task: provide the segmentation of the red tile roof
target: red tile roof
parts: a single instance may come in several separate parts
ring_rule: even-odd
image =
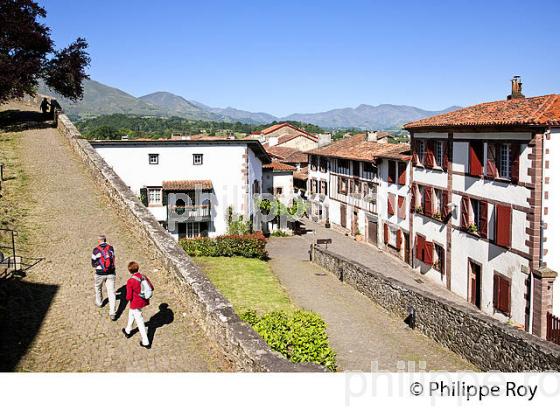
[[[213,187],[211,180],[180,180],[178,181],[163,181],[162,186],[163,190],[168,191],[182,191],[198,189],[207,190],[211,190]]]
[[[279,130],[285,127],[290,128],[300,133],[297,135],[302,135],[317,141],[318,137],[289,123],[279,123],[281,124],[276,124],[262,130],[253,132],[252,135],[267,135],[271,133]]]
[[[295,179],[302,180],[307,180],[308,176],[308,168],[307,166],[302,168],[298,171],[295,171],[293,175],[294,180]]]
[[[274,171],[283,172],[291,172],[296,170],[296,168],[288,164],[286,164],[276,160],[273,160],[271,163],[263,165],[263,169],[270,169]]]
[[[410,160],[410,148],[409,144],[380,143],[379,142],[367,141],[365,134],[357,134],[332,143],[324,147],[319,148],[306,152],[309,154],[355,160],[364,161],[371,161],[377,158],[383,158],[403,160]]]
[[[270,156],[278,159],[284,162],[293,163],[308,163],[308,157],[306,153],[290,147],[276,146],[269,147],[268,145],[265,145],[265,149]]]
[[[408,130],[423,128],[430,128],[492,126],[547,126],[560,125],[560,95],[555,94],[527,98],[519,98],[483,103],[455,111],[426,118],[406,124],[404,128]]]

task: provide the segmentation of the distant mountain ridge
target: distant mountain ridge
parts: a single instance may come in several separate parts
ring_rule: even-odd
[[[39,92],[52,95],[56,97],[69,115],[80,118],[119,113],[133,115],[169,117],[174,116],[197,120],[236,122],[255,124],[263,124],[279,121],[294,120],[314,124],[327,129],[346,128],[371,129],[397,129],[407,122],[434,115],[451,111],[461,107],[454,106],[440,111],[424,110],[413,106],[384,104],[374,106],[363,104],[355,108],[342,108],[316,113],[297,113],[284,117],[279,117],[263,112],[251,112],[237,109],[232,107],[222,108],[211,107],[199,102],[190,100],[169,92],[160,91],[139,97],[135,97],[117,88],[111,87],[93,80],[85,80],[84,85],[84,97],[81,101],[73,102],[51,92],[43,85],[39,87]]]

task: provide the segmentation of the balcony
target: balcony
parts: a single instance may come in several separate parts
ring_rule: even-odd
[[[211,220],[211,209],[210,205],[206,205],[196,205],[174,206],[168,206],[168,216],[173,216],[181,219],[185,219],[189,220],[202,222]]]

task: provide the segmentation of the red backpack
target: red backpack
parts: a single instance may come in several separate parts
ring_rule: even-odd
[[[112,247],[108,244],[103,248],[100,244],[97,248],[100,253],[100,264],[102,268],[103,273],[107,273],[114,270],[114,256],[111,251]]]

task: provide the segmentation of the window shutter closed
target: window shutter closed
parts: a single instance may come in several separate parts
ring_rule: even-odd
[[[388,210],[388,215],[394,215],[394,206],[395,198],[394,194],[388,194],[388,200],[387,204]]]
[[[442,144],[443,156],[442,161],[442,165],[441,165],[443,170],[447,171],[448,167],[449,158],[448,157],[448,150],[449,142],[447,141],[443,141]]]
[[[417,234],[416,237],[416,259],[421,260],[423,260],[424,242],[425,241],[424,237],[421,236]]]
[[[496,211],[496,243],[501,246],[510,247],[511,243],[511,207],[502,205],[497,205],[495,209]]]
[[[404,162],[398,162],[398,174],[399,172],[398,180],[398,184],[401,185],[406,185],[406,163]]]
[[[491,143],[487,143],[487,156],[488,156],[487,160],[486,173],[488,177],[495,178],[498,176],[496,164],[496,144]]]
[[[388,175],[387,179],[388,183],[394,183],[394,180],[396,172],[395,161],[388,161]]]
[[[430,187],[425,187],[424,190],[424,207],[423,211],[425,215],[431,216],[433,215],[432,198],[432,188]]]
[[[495,309],[505,314],[510,314],[511,310],[511,284],[509,280],[498,274],[494,274],[494,299],[493,304]]]
[[[434,164],[434,143],[432,140],[428,140],[426,144],[425,165],[425,166],[429,168],[433,168]]]
[[[400,228],[397,232],[396,237],[396,246],[397,250],[399,250],[401,249],[402,239],[402,234]]]
[[[428,241],[424,241],[424,250],[425,248],[424,255],[424,262],[428,265],[432,265],[433,263],[433,249],[434,251],[433,243]]]
[[[466,229],[469,225],[469,198],[464,196],[461,200],[461,227]]]
[[[511,168],[511,181],[514,183],[518,183],[519,179],[519,173],[520,151],[520,145],[516,143],[512,143],[511,146],[512,165]]]
[[[398,196],[398,210],[397,214],[399,218],[404,219],[406,218],[406,204],[405,197],[403,196]]]
[[[483,156],[483,143],[480,141],[471,141],[469,145],[469,162],[470,166],[469,168],[469,172],[471,176],[482,176],[483,172],[482,160]]]
[[[384,227],[384,243],[387,244],[389,240],[389,228],[387,224],[385,222]]]
[[[449,203],[448,192],[444,190],[443,192],[442,190],[442,194],[441,199],[442,197],[441,210],[442,218],[444,219],[448,217],[449,213],[449,209],[447,205]]]
[[[487,234],[488,230],[487,231],[488,219],[488,203],[484,201],[480,201],[480,211],[479,222],[480,226],[478,226],[478,230],[479,234],[482,238],[487,238]]]

